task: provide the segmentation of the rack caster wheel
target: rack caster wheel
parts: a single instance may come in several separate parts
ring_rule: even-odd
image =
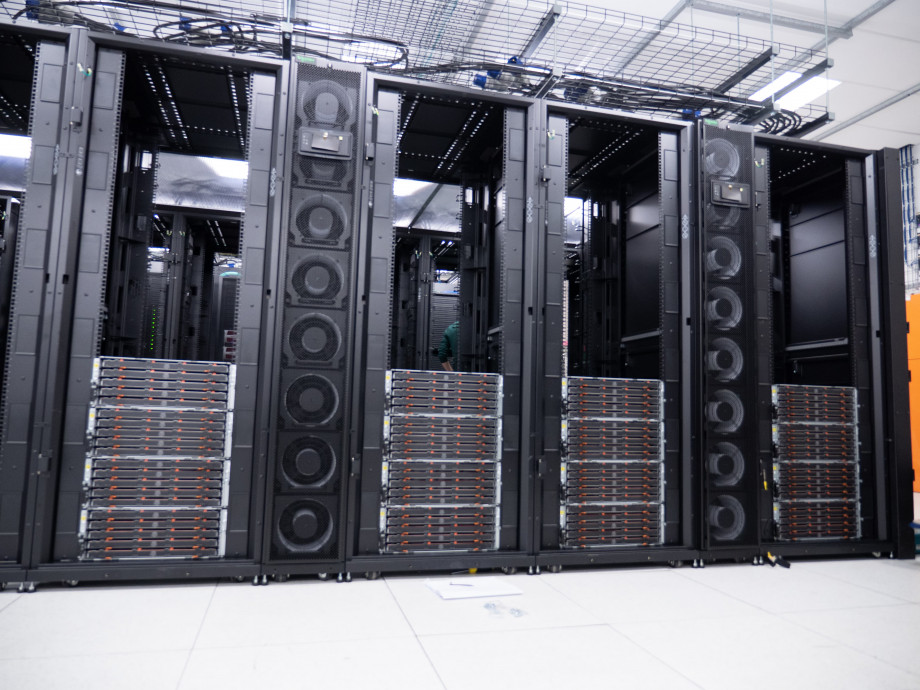
[[[556,564],[548,566],[548,571],[551,573],[556,574],[561,572],[562,570],[562,565],[560,564]]]
[[[79,582],[78,580],[73,579],[71,580],[66,580],[62,583],[68,587],[73,588],[78,586]]]
[[[668,561],[668,563],[669,567],[674,568],[681,568],[684,564],[685,563],[681,560],[671,560],[673,561]]]
[[[380,571],[372,571],[370,572],[366,572],[365,574],[365,578],[370,581],[371,581],[379,579],[380,575]]]
[[[322,581],[324,581],[328,580],[329,576],[329,574],[324,572],[321,572],[317,574],[318,579]]]
[[[31,593],[35,591],[36,587],[35,582],[21,582],[18,588],[18,593]]]
[[[874,558],[881,558],[881,552],[877,551],[871,553]]]
[[[234,582],[241,583],[245,581],[245,577],[241,575],[232,578]]]
[[[512,575],[516,573],[517,572],[517,568],[512,566],[505,566],[500,569],[503,574],[508,575]]]
[[[345,573],[339,573],[337,577],[337,582],[341,583],[344,582],[351,582],[351,574],[347,572]]]
[[[0,591],[4,591],[7,587],[8,583],[4,582],[0,582]]]
[[[287,574],[277,574],[272,577],[272,578],[275,582],[282,583],[287,582],[290,576]]]

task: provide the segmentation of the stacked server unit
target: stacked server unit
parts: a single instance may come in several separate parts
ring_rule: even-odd
[[[380,516],[380,553],[411,553],[437,551],[482,551],[498,549],[500,516],[502,376],[495,374],[393,370],[386,374],[386,413],[384,419],[384,454]]]
[[[739,555],[759,554],[760,487],[762,454],[769,463],[770,434],[770,265],[766,171],[762,161],[754,162],[753,135],[751,129],[702,125],[701,164],[704,203],[702,247],[704,343],[703,409],[704,439],[704,545],[710,549],[739,548]]]
[[[778,385],[773,387],[774,424],[773,431],[775,457],[773,471],[775,496],[773,509],[777,540],[782,541],[857,539],[861,538],[856,388],[847,387]]]
[[[353,274],[355,238],[355,192],[361,73],[327,69],[303,62],[294,69],[292,93],[293,143],[288,227],[283,236],[285,262],[278,376],[279,401],[276,425],[271,517],[270,561],[325,561],[342,558],[343,476],[347,422]]]
[[[91,445],[86,459],[80,532],[83,560],[113,560],[135,558],[186,558],[221,557],[224,551],[232,427],[235,368],[232,364],[125,358],[98,358],[93,369],[94,399],[90,407],[87,435]]]
[[[664,539],[664,463],[663,381],[653,380],[572,377],[562,381],[563,410],[561,478],[563,501],[560,512],[560,523],[563,548],[633,545],[645,546],[661,544]]]

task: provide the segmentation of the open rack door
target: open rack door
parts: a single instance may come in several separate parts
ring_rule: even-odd
[[[371,98],[369,186],[372,191],[359,287],[355,419],[360,420],[352,472],[352,505],[348,570],[374,574],[385,570],[450,569],[492,566],[515,567],[531,564],[521,540],[522,512],[521,429],[525,276],[527,110],[452,92],[378,84]],[[436,309],[450,309],[455,316],[448,322]],[[435,348],[450,342],[439,358]],[[431,330],[434,323],[442,323],[439,333]]]
[[[61,240],[59,199],[66,175],[57,173],[55,152],[59,150],[64,105],[69,93],[65,77],[68,47],[65,40],[34,40],[5,33],[1,35],[4,65],[8,67],[2,90],[9,101],[18,90],[6,82],[16,80],[22,81],[21,96],[10,108],[19,118],[20,133],[31,137],[31,147],[20,210],[15,213],[9,204],[3,210],[10,214],[3,222],[4,255],[0,257],[9,301],[0,307],[5,310],[0,355],[4,358],[3,379],[0,383],[0,581],[25,580],[25,568],[31,559],[36,485],[45,457],[35,450],[41,447],[42,409],[36,406],[44,400],[45,370],[48,363],[52,304],[46,293],[46,279]]]
[[[37,536],[33,580],[141,579],[198,576],[254,576],[259,573],[251,509],[258,480],[255,430],[260,423],[259,376],[265,301],[264,266],[272,211],[270,171],[275,164],[276,73],[254,71],[247,63],[178,51],[115,50],[87,41],[81,63],[94,66],[77,84],[86,91],[80,147],[86,151],[82,182],[73,186],[71,245],[62,267],[69,301],[62,310],[61,346],[56,364],[60,459],[42,482],[37,512],[45,527]],[[173,118],[184,118],[185,128],[175,128]]]
[[[544,394],[537,397],[535,423],[540,438],[535,544],[538,565],[553,568],[568,564],[691,560],[698,555],[692,523],[691,470],[681,411],[692,377],[689,339],[683,328],[690,302],[684,299],[691,243],[687,216],[690,138],[687,129],[662,127],[656,123],[553,108],[547,117],[544,148],[546,230],[542,238],[539,293],[538,371]]]

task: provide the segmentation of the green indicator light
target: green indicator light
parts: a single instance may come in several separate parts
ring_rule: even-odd
[[[297,57],[298,62],[305,64],[316,64],[316,60],[314,57],[299,55]]]
[[[704,123],[708,125],[714,126],[718,126],[719,123],[718,120],[710,119],[704,119]]]

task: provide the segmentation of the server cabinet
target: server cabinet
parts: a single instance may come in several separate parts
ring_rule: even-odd
[[[359,267],[356,256],[359,239],[357,218],[360,195],[361,146],[364,123],[364,71],[320,66],[310,58],[295,62],[290,70],[285,197],[287,203],[279,265],[276,362],[273,372],[274,389],[263,558],[265,573],[281,576],[298,573],[343,573],[344,556],[348,431],[351,425],[351,360],[354,339],[355,277]]]
[[[569,564],[696,560],[699,544],[695,529],[694,473],[687,412],[694,373],[689,327],[692,302],[688,285],[692,241],[690,164],[693,144],[689,129],[555,106],[548,113],[540,154],[545,181],[540,251],[537,379],[542,385],[533,422],[539,440],[534,550],[537,564],[554,569]]]
[[[771,229],[771,300],[769,305],[773,336],[772,389],[772,426],[771,467],[762,477],[769,501],[762,537],[764,548],[787,555],[819,555],[880,552],[912,557],[909,535],[906,424],[897,422],[906,412],[903,401],[906,378],[904,371],[903,265],[900,256],[899,202],[890,151],[874,154],[826,146],[787,142],[766,137],[758,139],[755,157],[768,182]]]
[[[66,35],[49,36],[3,31],[3,44],[9,70],[2,85],[11,102],[11,112],[18,116],[19,133],[31,136],[31,148],[20,212],[14,211],[15,202],[8,201],[4,209],[4,284],[8,286],[3,345],[4,364],[0,418],[0,565],[2,581],[25,580],[24,572],[32,557],[31,538],[35,529],[34,503],[37,479],[50,468],[45,387],[54,332],[56,299],[60,293],[60,285],[45,279],[54,274],[66,216],[60,195],[76,171],[60,161],[59,151],[66,148],[69,129],[63,112],[74,100],[66,69],[70,46]],[[16,88],[8,83],[18,77],[27,86],[22,98],[15,98]]]
[[[365,181],[368,200],[364,216],[357,307],[354,414],[356,421],[350,477],[351,503],[347,570],[374,575],[382,571],[530,566],[533,560],[527,555],[530,526],[527,451],[521,447],[529,399],[524,397],[531,352],[525,345],[529,295],[527,258],[534,219],[528,148],[533,142],[528,110],[505,101],[485,100],[462,90],[438,89],[400,81],[385,83],[375,80],[369,89]],[[423,282],[448,265],[458,281],[459,313],[449,372],[429,352],[403,352],[391,359],[404,325],[390,320],[401,313],[393,304],[393,285],[419,285],[410,273],[428,265]],[[450,188],[456,223],[439,237],[447,255],[411,262],[400,261],[393,236],[402,241],[411,227],[399,227],[394,215],[394,183],[397,190],[432,189],[411,217],[421,217],[439,189]],[[437,323],[434,299],[414,299],[428,314],[414,315],[415,323]],[[430,346],[443,336],[430,332]]]
[[[271,65],[210,61],[201,51],[145,52],[106,47],[83,36],[75,89],[83,93],[82,118],[75,130],[84,167],[71,185],[72,222],[59,271],[66,303],[61,312],[60,339],[51,368],[58,383],[49,389],[54,406],[54,464],[38,482],[30,580],[128,579],[257,575],[259,504],[261,481],[259,444],[261,351],[267,309],[264,274],[274,208],[270,171],[276,166],[274,140],[279,92]],[[189,162],[188,179],[194,184],[196,155],[219,154],[212,166],[230,157],[248,158],[245,196],[238,197],[242,218],[226,224],[207,202],[171,202],[163,195],[168,179],[165,160],[170,151],[181,152]],[[215,362],[205,317],[215,269],[230,256],[239,275],[233,326],[222,334],[224,357]],[[158,184],[144,190],[152,175],[140,173],[155,167],[159,172]],[[206,94],[207,108],[194,101],[199,93]],[[197,127],[204,115],[216,128]],[[166,114],[187,120],[178,128]],[[146,82],[134,78],[137,73],[151,75]]]

